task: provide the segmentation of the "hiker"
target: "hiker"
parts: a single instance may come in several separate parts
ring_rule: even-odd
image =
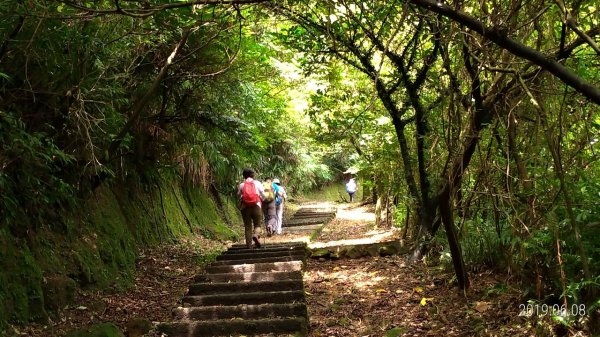
[[[348,182],[346,184],[346,191],[349,195],[350,199],[350,203],[354,201],[354,194],[355,194],[357,190],[357,186],[356,182],[354,178],[350,178]]]
[[[254,171],[246,167],[243,171],[243,176],[244,180],[239,186],[238,191],[238,195],[240,198],[240,207],[245,229],[245,241],[248,248],[252,248],[252,242],[254,242],[256,248],[261,248],[260,240],[262,211],[261,208],[262,200],[265,198],[263,184],[259,181],[254,179]]]
[[[276,234],[282,234],[283,213],[284,211],[284,203],[287,198],[287,195],[285,189],[281,184],[280,180],[276,178],[273,182],[275,189],[275,196],[276,212],[277,218],[275,230]]]
[[[275,187],[271,179],[272,178],[266,178],[263,185],[265,193],[265,197],[263,201],[263,211],[265,222],[267,234],[268,238],[274,234],[277,223],[276,207],[275,196]]]

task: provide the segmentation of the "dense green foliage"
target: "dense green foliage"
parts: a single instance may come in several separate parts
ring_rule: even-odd
[[[291,20],[276,35],[285,46],[305,52],[298,57],[305,70],[322,81],[321,88],[311,98],[311,121],[321,141],[339,143],[356,152],[356,163],[366,184],[374,187],[379,209],[402,227],[415,244],[414,261],[430,248],[453,262],[460,287],[468,287],[467,269],[485,265],[516,274],[530,292],[527,296],[551,303],[586,303],[592,310],[600,305],[598,300],[600,215],[597,211],[598,139],[600,132],[599,105],[570,83],[555,77],[569,72],[595,91],[600,87],[599,72],[589,66],[597,62],[598,46],[593,41],[598,35],[598,9],[594,1],[581,1],[566,9],[555,3],[494,2],[492,12],[484,3],[472,2],[447,7],[416,0],[412,6],[399,2],[375,3],[359,1],[320,2],[296,1],[272,4],[273,10]],[[501,32],[497,35],[465,28],[478,24],[493,26],[486,31]],[[544,56],[538,59],[524,52],[530,46]],[[562,17],[566,10],[578,19],[564,23]],[[546,59],[558,60],[559,66],[552,68],[544,63]],[[440,237],[438,230],[443,224],[447,239]],[[504,37],[515,39],[512,45],[504,44]]]
[[[414,246],[413,262],[428,254],[453,264],[459,286],[467,289],[470,269],[488,266],[516,275],[528,297],[549,303],[585,303],[590,310],[600,307],[598,296],[600,280],[600,236],[598,139],[600,135],[600,74],[598,70],[600,11],[595,0],[584,0],[565,5],[560,1],[467,1],[449,5],[425,0],[379,2],[347,1],[266,1],[262,4],[170,1],[4,1],[0,1],[0,251],[5,270],[0,279],[10,285],[1,291],[0,321],[35,319],[44,303],[40,280],[48,273],[67,274],[81,285],[102,283],[110,274],[129,278],[136,245],[170,241],[196,232],[215,239],[232,236],[219,219],[233,222],[231,200],[243,166],[254,167],[260,176],[279,176],[293,195],[341,179],[346,168],[358,169],[363,193],[377,204],[378,221],[395,222]],[[60,237],[77,237],[72,254],[41,260],[39,252],[61,251]],[[53,261],[69,260],[78,272],[50,269]],[[208,213],[194,210],[199,201]]]
[[[260,176],[277,175],[296,192],[308,189],[329,178],[329,169],[319,163],[320,157],[310,154],[313,142],[304,136],[301,124],[289,116],[286,93],[276,89],[286,84],[274,66],[277,53],[268,48],[270,41],[256,21],[264,15],[252,8],[241,9],[230,6],[198,6],[158,12],[144,19],[125,15],[106,16],[86,13],[58,1],[0,1],[0,198],[0,300],[0,324],[46,318],[46,309],[61,309],[43,299],[50,293],[43,282],[60,274],[85,287],[127,287],[133,274],[137,247],[175,241],[182,237],[199,234],[211,239],[235,238],[240,217],[232,200],[243,166],[255,167]],[[109,1],[94,3],[101,7],[114,5]]]

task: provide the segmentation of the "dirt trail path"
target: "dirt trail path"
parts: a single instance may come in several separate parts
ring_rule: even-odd
[[[473,286],[467,294],[461,293],[454,283],[447,281],[453,279],[453,271],[442,266],[411,265],[405,264],[405,256],[396,255],[384,257],[364,257],[356,259],[309,259],[304,277],[310,321],[310,337],[329,336],[532,336],[537,335],[519,315],[519,303],[518,292],[505,283],[505,279],[490,272],[472,273]],[[400,232],[393,228],[376,228],[374,210],[371,205],[362,207],[343,205],[338,210],[336,219],[329,223],[310,243],[309,247],[377,242],[399,239]]]

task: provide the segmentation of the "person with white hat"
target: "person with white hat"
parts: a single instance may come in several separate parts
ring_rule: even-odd
[[[350,198],[350,202],[353,202],[354,200],[354,194],[356,193],[357,189],[357,184],[355,178],[350,178],[348,182],[346,184],[346,191],[348,194]]]
[[[277,220],[275,230],[275,234],[282,234],[283,215],[284,209],[284,203],[287,198],[286,192],[279,179],[275,178],[273,181],[274,186],[276,186],[276,198],[275,196],[276,204],[276,212]]]

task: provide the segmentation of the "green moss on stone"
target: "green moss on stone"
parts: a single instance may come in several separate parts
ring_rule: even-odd
[[[124,334],[120,331],[118,327],[112,323],[102,323],[86,328],[72,331],[67,333],[64,337],[124,337]]]
[[[0,288],[0,325],[4,325],[8,321],[13,321],[22,323],[31,320],[44,320],[48,317],[44,307],[44,300],[41,286],[42,278],[42,272],[29,248],[24,241],[12,237],[9,233],[4,230],[0,230],[0,283],[2,286]]]
[[[92,196],[58,224],[51,224],[30,235],[27,240],[15,238],[8,230],[0,230],[0,315],[0,328],[10,322],[24,323],[36,319],[46,319],[46,311],[59,309],[69,302],[73,281],[79,286],[98,289],[127,289],[132,282],[138,247],[174,241],[197,234],[216,240],[239,238],[242,229],[240,214],[233,202],[225,197],[221,197],[221,210],[206,191],[200,187],[182,187],[171,178],[146,184],[135,182],[113,186],[101,185]],[[43,284],[44,277],[56,277],[66,282],[59,284]],[[214,258],[214,252],[207,252],[198,260],[207,261]]]

